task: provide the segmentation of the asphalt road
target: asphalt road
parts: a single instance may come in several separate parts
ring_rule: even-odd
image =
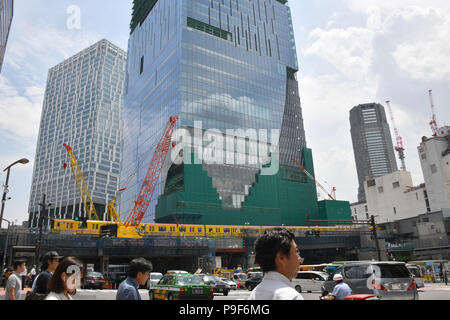
[[[428,285],[424,288],[419,289],[419,300],[450,300],[450,285],[446,287],[442,285]],[[74,299],[81,300],[115,300],[116,290],[80,290]],[[221,294],[215,294],[214,300],[247,300],[250,295],[250,291],[246,290],[233,290],[229,292],[228,296],[224,296]],[[315,292],[311,293],[302,293],[304,300],[319,300],[320,294],[319,292]],[[148,290],[140,290],[140,293],[143,300],[148,300]]]
[[[450,300],[450,285],[446,287],[446,286],[439,284],[426,284],[425,288],[419,289],[419,300]],[[79,289],[74,297],[75,300],[115,300],[117,290],[85,290]],[[249,290],[231,290],[228,296],[224,296],[221,294],[215,294],[214,300],[247,300],[250,294]],[[315,292],[311,293],[302,293],[304,300],[319,300],[320,294],[319,292]],[[149,299],[147,290],[140,290],[142,300],[147,300]],[[0,288],[0,300],[4,300],[4,291]],[[22,294],[22,299],[25,299],[25,293]]]

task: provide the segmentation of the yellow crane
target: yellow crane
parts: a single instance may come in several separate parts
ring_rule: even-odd
[[[69,156],[72,172],[76,182],[79,191],[88,216],[89,220],[99,220],[96,210],[86,183],[84,179],[83,174],[78,164],[75,156],[73,152],[72,147],[66,144],[63,144]]]
[[[120,225],[122,224],[122,223],[119,216],[116,211],[114,204],[115,204],[115,200],[114,200],[110,202],[107,207],[107,212],[106,221],[109,221],[114,222]]]

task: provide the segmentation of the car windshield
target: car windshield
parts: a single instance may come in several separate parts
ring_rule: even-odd
[[[177,284],[181,285],[194,284],[203,284],[203,283],[200,277],[195,275],[186,276],[182,275],[177,277]]]
[[[381,277],[384,278],[408,278],[411,276],[410,275],[407,269],[404,265],[377,265],[380,267],[381,271]]]
[[[247,275],[245,274],[237,274],[233,276],[235,277],[233,278],[240,280],[247,280]]]
[[[204,282],[213,281],[213,282],[217,281],[214,277],[214,276],[207,275],[203,275],[202,278],[202,279]]]
[[[88,277],[103,277],[103,275],[101,273],[97,272],[89,272],[85,275]]]
[[[255,273],[249,274],[249,278],[256,279],[264,278],[263,277],[263,273],[261,272],[257,272],[259,273]]]
[[[316,276],[317,275],[315,278],[319,278],[327,280],[326,279],[330,276],[326,273],[322,272],[317,272]]]
[[[149,277],[153,280],[158,280],[162,278],[162,274],[154,274]]]

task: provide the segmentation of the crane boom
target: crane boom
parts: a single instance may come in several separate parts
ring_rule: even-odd
[[[431,107],[432,113],[432,121],[431,119],[430,124],[432,131],[432,136],[436,137],[438,132],[438,127],[435,110],[434,102],[432,92],[432,90],[429,90],[429,94]]]
[[[296,159],[292,158],[292,161],[308,176],[312,181],[316,183],[318,187],[322,189],[328,196],[331,200],[336,200],[336,199],[335,195],[334,198],[311,174],[299,163]],[[337,188],[333,188],[333,192],[335,192]]]
[[[164,134],[158,144],[141,187],[140,191],[132,211],[127,218],[124,224],[127,226],[138,226],[145,214],[149,206],[156,186],[168,153],[170,148],[171,138],[175,124],[179,117],[170,117],[170,121],[165,130]]]
[[[118,224],[122,224],[119,216],[116,211],[114,204],[115,204],[115,200],[114,200],[110,202],[107,207],[107,217],[106,221],[113,221]]]
[[[398,129],[396,125],[395,119],[393,115],[392,109],[390,103],[390,101],[386,101],[386,103],[388,107],[394,130],[396,138],[396,145],[395,150],[398,152],[400,161],[402,165],[401,170],[406,171],[405,157],[404,153],[405,147],[404,149],[402,138],[399,134]]]
[[[75,156],[73,152],[72,147],[66,144],[63,144],[69,156],[72,172],[82,199],[83,203],[85,207],[86,213],[90,220],[99,220],[96,210],[86,183],[84,179],[83,174],[78,164]]]

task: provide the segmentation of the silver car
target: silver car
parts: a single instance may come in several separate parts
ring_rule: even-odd
[[[353,294],[375,294],[380,300],[418,300],[417,284],[403,262],[357,262],[355,263],[348,263],[336,269],[330,276],[322,288],[322,295],[326,295],[332,292],[335,285],[333,280],[333,275],[338,273],[342,274],[345,283],[349,284]]]

